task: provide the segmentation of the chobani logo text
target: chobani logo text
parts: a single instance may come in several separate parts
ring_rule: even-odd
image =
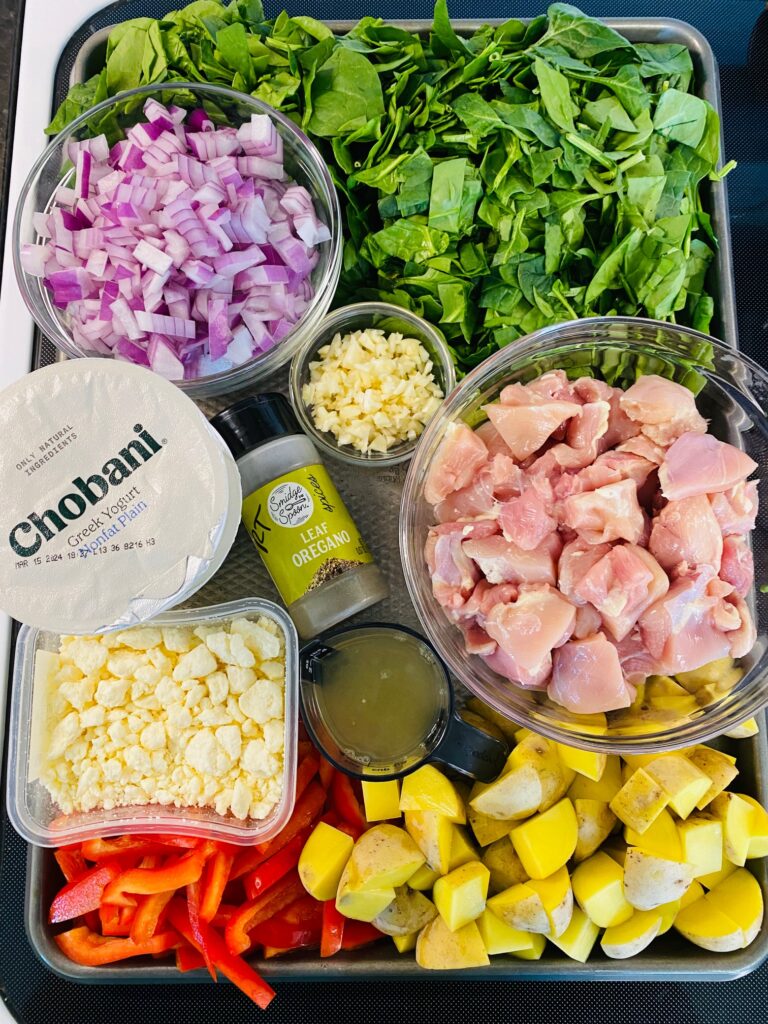
[[[161,450],[163,442],[158,442],[139,423],[132,428],[139,437],[133,439],[114,456],[105,462],[98,473],[94,473],[85,478],[79,476],[71,481],[74,490],[63,495],[54,508],[49,508],[42,512],[30,512],[26,519],[16,524],[9,533],[9,543],[14,552],[23,557],[33,556],[42,545],[67,529],[70,523],[80,518],[88,509],[106,497],[111,487],[120,485],[156,453]]]

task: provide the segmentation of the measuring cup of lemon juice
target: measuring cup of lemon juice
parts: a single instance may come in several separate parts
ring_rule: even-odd
[[[407,627],[383,622],[340,627],[308,643],[300,653],[301,678],[300,689],[303,720],[316,745],[337,768],[353,777],[381,781],[405,776],[427,761],[437,761],[470,778],[489,782],[502,771],[508,751],[507,744],[463,721],[455,712],[454,693],[448,671],[432,645],[423,637]]]

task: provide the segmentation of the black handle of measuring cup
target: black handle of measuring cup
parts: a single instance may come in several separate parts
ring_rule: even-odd
[[[510,749],[505,742],[466,722],[454,713],[450,718],[445,735],[429,760],[437,761],[474,780],[482,782],[492,781],[501,773]]]

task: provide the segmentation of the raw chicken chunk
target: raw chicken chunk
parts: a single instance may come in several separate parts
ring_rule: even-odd
[[[648,548],[663,568],[671,570],[684,561],[690,566],[705,564],[713,566],[715,571],[719,570],[723,549],[723,536],[706,494],[674,501],[670,501],[653,521]]]
[[[424,485],[424,497],[430,504],[435,505],[442,501],[446,496],[471,484],[476,474],[488,462],[488,451],[482,440],[476,433],[463,423],[451,423],[448,427],[431,463]]]
[[[454,521],[461,518],[495,513],[498,503],[521,493],[525,485],[524,473],[509,455],[497,454],[491,457],[490,461],[479,470],[474,481],[467,486],[450,494],[436,506],[435,513],[440,522]]]
[[[731,651],[731,640],[727,632],[718,627],[716,617],[724,600],[721,595],[709,593],[709,584],[716,578],[712,567],[702,566],[689,575],[681,577],[672,583],[667,594],[653,604],[640,618],[639,625],[643,641],[652,657],[658,661],[663,672],[669,674],[696,669],[707,663],[729,655]]]
[[[673,500],[705,494],[728,491],[740,484],[757,468],[757,464],[743,451],[708,434],[684,433],[668,449],[665,460],[658,471],[663,497]]]
[[[502,536],[494,536],[483,539],[474,539],[466,541],[464,545],[464,554],[474,560],[485,577],[491,583],[546,583],[554,585],[556,581],[556,566],[562,547],[559,537],[553,533],[546,538],[538,548],[527,552]]]
[[[619,544],[614,547],[589,570],[575,587],[577,597],[589,603],[599,612],[606,629],[617,642],[623,640],[630,632],[643,612],[656,600],[665,594],[669,588],[668,577],[656,560],[649,552],[637,546]]]
[[[577,640],[571,640],[554,652],[552,678],[548,688],[549,698],[575,714],[589,714],[629,707],[633,698],[633,693],[625,680],[616,648],[602,634],[598,633],[592,636]]]
[[[565,524],[576,532],[589,543],[597,544],[623,539],[635,544],[642,538],[645,528],[645,521],[638,501],[636,484],[628,479],[601,487],[593,491],[569,496],[563,503]]]
[[[530,401],[530,395],[528,403],[523,405],[513,405],[501,403],[485,406],[485,411],[516,459],[520,461],[535,453],[561,425],[571,418],[581,414],[581,407],[575,403],[558,401]]]
[[[463,552],[461,530],[442,534],[431,533],[428,538],[425,550],[425,555],[430,572],[433,595],[444,608],[453,609],[460,607],[471,593],[480,575],[475,563]]]
[[[557,528],[557,520],[550,515],[541,494],[534,487],[527,487],[522,494],[503,503],[499,510],[499,524],[505,538],[524,550],[528,551],[536,549],[548,535]]]
[[[523,685],[536,686],[543,682],[550,673],[552,665],[552,650],[564,643],[571,635],[575,621],[575,609],[553,586],[522,586],[517,600],[514,604],[501,604],[492,609],[486,620],[486,630],[513,664],[514,678]]]
[[[573,603],[577,605],[585,604],[588,599],[579,597],[578,586],[583,578],[595,564],[612,550],[609,544],[592,545],[579,538],[565,544],[560,558],[558,568],[558,586],[561,592]]]
[[[723,548],[719,574],[720,578],[732,586],[735,592],[742,597],[746,596],[751,589],[754,577],[754,564],[752,552],[746,539],[741,536],[727,536],[723,542]]]
[[[666,446],[686,432],[705,433],[707,425],[696,409],[695,398],[691,391],[683,386],[660,376],[652,374],[642,377],[622,394],[619,405],[630,419],[640,423],[642,433],[660,445]]]
[[[729,490],[709,495],[712,510],[717,520],[724,537],[734,534],[746,534],[754,528],[758,509],[757,481],[741,482]]]

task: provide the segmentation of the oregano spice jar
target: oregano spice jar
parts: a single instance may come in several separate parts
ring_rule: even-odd
[[[303,432],[286,397],[278,393],[266,393],[245,399],[215,416],[211,421],[236,459],[243,490],[242,519],[302,638],[312,637],[388,596],[388,586],[310,439]]]

